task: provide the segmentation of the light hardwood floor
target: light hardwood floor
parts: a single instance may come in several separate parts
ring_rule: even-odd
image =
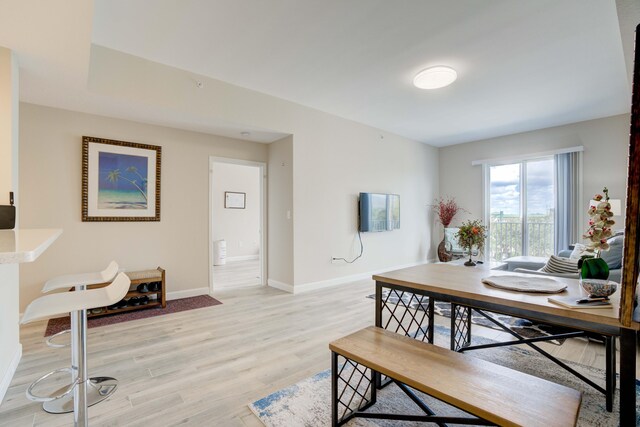
[[[89,366],[91,376],[106,375],[120,379],[120,387],[112,398],[89,409],[91,426],[170,426],[180,424],[199,426],[261,426],[246,404],[330,367],[328,343],[332,340],[373,323],[374,300],[364,297],[374,292],[374,282],[367,280],[308,293],[294,295],[262,286],[217,292],[215,297],[223,301],[222,305],[91,329],[88,334]],[[0,410],[0,426],[65,426],[71,423],[71,415],[51,415],[42,411],[40,405],[26,400],[24,392],[29,383],[47,371],[68,364],[68,351],[47,348],[43,343],[44,321],[22,327],[23,357]],[[545,348],[562,358],[590,365],[603,366],[604,356],[602,345],[573,339],[560,346],[548,344]],[[474,326],[474,332],[495,340],[503,336],[502,332]],[[449,320],[436,316],[438,322],[446,326]]]
[[[260,270],[259,259],[254,260],[234,261],[228,261],[223,265],[213,267],[213,284],[216,291],[230,288],[234,288],[261,285],[260,274]]]

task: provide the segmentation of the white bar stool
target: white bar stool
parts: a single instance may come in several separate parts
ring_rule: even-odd
[[[33,383],[27,390],[27,396],[30,400],[41,401],[50,401],[69,395],[73,390],[74,426],[84,427],[88,426],[87,399],[87,384],[88,386],[86,355],[87,311],[94,308],[111,305],[121,300],[129,290],[130,280],[124,273],[119,273],[112,283],[102,288],[52,294],[43,296],[33,301],[26,309],[21,322],[23,324],[65,313],[70,312],[72,317],[77,316],[77,323],[72,325],[71,335],[77,340],[78,344],[74,349],[77,365],[70,368],[78,372],[74,382],[60,393],[52,396],[35,396],[32,391],[38,383],[49,377],[53,372],[48,373]],[[57,371],[64,371],[70,369],[65,368]]]
[[[55,290],[75,288],[76,291],[84,291],[88,285],[111,282],[118,272],[118,264],[113,260],[102,272],[96,272],[61,276],[51,279],[45,283],[41,292],[45,293]],[[108,398],[117,388],[117,381],[114,377],[90,377],[87,389],[87,406],[92,406]],[[53,393],[59,397],[43,402],[43,408],[46,412],[56,414],[73,412],[73,393],[64,394],[68,387],[64,387]],[[63,335],[69,333],[71,329],[67,329],[51,336],[46,339],[47,346],[54,348],[62,348],[70,346],[66,344],[57,344],[53,341]],[[78,363],[75,359],[77,352],[78,338],[75,334],[71,340],[71,365],[76,367]],[[79,313],[70,316],[71,328],[77,325]],[[76,381],[77,369],[69,369],[71,376],[71,387]],[[63,368],[50,373],[62,372],[67,369]]]

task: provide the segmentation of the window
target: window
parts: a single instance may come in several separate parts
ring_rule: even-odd
[[[554,253],[555,231],[555,165],[554,156],[505,164],[495,165],[487,165],[486,170],[487,217],[489,229],[488,254],[490,259],[498,261],[515,256],[525,255],[546,257]]]
[[[524,255],[546,257],[561,250],[568,249],[580,237],[581,221],[582,152],[583,146],[578,146],[508,159],[503,158],[472,161],[472,165],[482,165],[484,176],[484,196],[485,222],[488,226],[489,234],[485,247],[485,255],[491,260],[500,261],[510,257]]]

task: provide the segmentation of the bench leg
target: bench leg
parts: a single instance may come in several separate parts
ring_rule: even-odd
[[[458,351],[462,348],[469,346],[471,343],[471,308],[452,303],[451,304],[451,336],[450,349],[454,351]]]
[[[496,425],[480,418],[473,418],[438,416],[405,384],[389,377],[390,382],[394,383],[427,415],[409,415],[390,413],[363,412],[377,402],[377,393],[374,380],[380,374],[372,369],[354,362],[332,351],[331,386],[331,427],[337,427],[342,426],[353,418],[377,419],[388,420],[423,422],[445,427],[450,423],[469,425]],[[360,383],[366,378],[370,381],[367,389],[371,399],[367,399],[363,394],[358,394],[362,399],[355,408],[351,406],[355,395],[344,397],[346,389],[360,389]],[[354,364],[369,370],[368,378],[364,377],[356,377],[357,384],[348,384],[354,375],[348,372],[341,376],[347,364]],[[338,356],[345,358],[344,366],[339,365]],[[345,382],[344,390],[339,390],[340,381]],[[341,404],[345,411],[340,415]],[[363,372],[355,367],[353,368],[361,373]]]
[[[375,404],[377,399],[376,379],[381,375],[374,370],[362,365],[358,364],[332,351],[331,374],[331,393],[332,397],[331,408],[331,419],[332,427],[337,427],[344,424],[354,417],[356,413],[363,411]],[[341,367],[339,363],[339,356],[343,357],[345,362]],[[339,390],[340,381],[344,382],[344,388]],[[344,370],[348,366],[353,367],[353,370]],[[343,408],[342,414],[340,413]]]
[[[338,362],[338,354],[332,351],[331,354],[331,393],[332,397],[331,404],[331,423],[332,427],[338,427]]]
[[[380,377],[380,374],[372,369],[370,369],[370,374],[371,372],[370,378],[371,398],[370,402],[367,407],[369,407],[373,405],[377,402],[377,394],[376,379]]]

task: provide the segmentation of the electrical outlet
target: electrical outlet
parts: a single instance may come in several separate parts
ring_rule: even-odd
[[[332,256],[331,258],[331,262],[332,264],[337,262],[337,258]]]

